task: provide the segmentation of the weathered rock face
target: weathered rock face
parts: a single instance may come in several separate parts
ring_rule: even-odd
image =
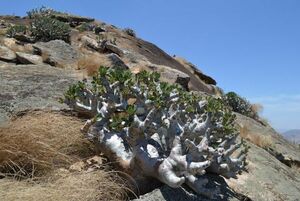
[[[4,46],[0,46],[0,60],[6,61],[10,62],[15,61],[16,57],[16,55],[13,51],[8,48]]]
[[[257,134],[263,136],[269,136],[272,141],[272,146],[267,148],[267,151],[274,156],[280,161],[285,164],[289,166],[293,165],[292,164],[300,166],[300,149],[296,146],[290,143],[286,140],[280,135],[272,128],[269,126],[265,126],[255,120],[245,116],[238,114],[237,115],[237,122],[239,125],[244,126],[248,129],[250,134],[252,133]]]
[[[52,40],[54,41],[46,42],[40,42],[33,45],[33,47],[37,53],[43,56],[44,60],[44,62],[49,64],[53,66],[64,68],[77,68],[77,64],[79,56],[79,53],[70,45],[61,40]]]
[[[105,48],[106,50],[116,54],[121,57],[123,57],[125,53],[126,52],[119,47],[110,43],[105,43]]]
[[[94,50],[99,51],[102,49],[99,44],[96,40],[88,36],[85,35],[81,37],[81,40],[84,45]]]
[[[0,68],[0,124],[5,122],[10,117],[20,112],[35,109],[53,109],[58,110],[68,108],[64,105],[59,103],[59,98],[62,97],[69,85],[75,82],[76,78],[75,74],[65,70],[64,69],[54,68],[48,65],[13,65]]]
[[[190,62],[189,62],[182,58],[176,56],[175,58],[174,56],[174,59],[184,66],[191,72],[198,76],[200,79],[201,80],[207,84],[216,85],[217,83],[214,79],[209,76],[206,75],[201,71],[193,64]]]
[[[159,72],[160,73],[163,80],[170,83],[176,83],[180,84],[183,88],[187,90],[189,89],[189,85],[190,77],[186,74],[180,71],[166,66],[152,64],[147,66],[153,71]]]
[[[21,52],[16,52],[17,59],[18,63],[25,64],[42,64],[43,62],[43,60],[41,56],[29,54]]]
[[[129,69],[129,68],[124,62],[117,54],[113,53],[109,54],[108,53],[107,58],[112,62],[110,63],[114,66],[117,66],[122,68],[125,69]]]
[[[259,201],[264,201],[268,200],[270,201],[277,200],[292,201],[299,200],[300,196],[300,176],[299,172],[293,171],[287,166],[282,163],[272,156],[266,151],[252,144],[248,153],[247,160],[249,163],[246,172],[239,176],[238,175],[238,179],[234,179],[226,180],[229,186],[239,193],[244,194],[254,200]]]

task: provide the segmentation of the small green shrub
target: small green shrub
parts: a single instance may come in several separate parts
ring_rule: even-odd
[[[125,28],[123,31],[127,34],[133,37],[136,37],[136,34],[134,30],[130,28]]]
[[[76,28],[81,32],[87,31],[91,31],[93,27],[88,23],[82,23],[81,25]]]
[[[64,41],[69,42],[70,32],[71,30],[69,25],[67,24],[52,18],[44,16],[40,17],[36,17],[31,24],[30,32],[31,30],[31,36],[33,36],[36,41],[42,41],[47,42],[51,40],[59,39]]]
[[[25,34],[27,30],[27,27],[24,25],[16,25],[9,27],[6,33],[7,36],[11,38],[15,37],[16,34],[19,33]]]
[[[45,6],[40,7],[42,8],[36,8],[31,10],[27,12],[27,16],[31,19],[33,19],[37,17],[46,16],[47,16],[55,12],[57,12],[53,10],[53,9],[45,7]]]
[[[252,109],[252,105],[249,101],[244,98],[241,97],[234,92],[229,92],[224,96],[224,100],[227,105],[231,107],[233,111],[257,120],[258,116],[257,112]]]

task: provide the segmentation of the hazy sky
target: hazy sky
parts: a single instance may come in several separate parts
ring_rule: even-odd
[[[85,16],[89,16],[123,28],[130,27],[134,29],[139,37],[154,43],[170,54],[175,54],[184,57],[199,67],[202,71],[216,79],[220,87],[227,91],[234,91],[254,102],[261,102],[264,106],[263,114],[276,129],[284,129],[300,128],[300,0],[188,0],[184,1],[180,0],[89,0],[51,0],[47,1],[29,0],[0,0],[0,14],[8,14],[25,15],[27,10],[45,5],[61,11],[65,11]]]

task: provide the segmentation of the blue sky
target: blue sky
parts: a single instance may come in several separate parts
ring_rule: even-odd
[[[120,27],[130,27],[134,29],[139,37],[154,43],[170,54],[175,54],[183,57],[195,64],[203,71],[217,80],[219,86],[226,91],[235,91],[253,102],[260,102],[264,107],[263,114],[276,129],[284,129],[300,128],[300,0],[294,0],[200,0],[149,0],[145,1],[137,0],[85,0],[74,0],[70,1],[56,0],[43,1],[35,0],[0,0],[0,14],[8,14],[25,15],[28,10],[44,5],[55,9],[85,16],[89,16]]]

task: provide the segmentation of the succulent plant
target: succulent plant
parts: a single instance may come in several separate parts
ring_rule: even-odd
[[[243,142],[237,142],[238,133],[234,125],[235,116],[219,97],[204,97],[186,91],[178,85],[161,82],[159,73],[143,71],[137,74],[132,74],[129,70],[101,67],[91,82],[80,82],[71,86],[65,95],[65,102],[77,112],[90,116],[91,119],[87,121],[81,130],[86,134],[88,139],[97,144],[102,151],[122,164],[128,164],[127,170],[131,169],[133,178],[141,175],[153,177],[172,187],[178,187],[185,183],[195,192],[213,198],[213,193],[205,188],[207,181],[200,176],[208,171],[228,177],[234,177],[245,165],[245,149],[240,151],[236,159],[230,155],[235,151],[242,148]]]

